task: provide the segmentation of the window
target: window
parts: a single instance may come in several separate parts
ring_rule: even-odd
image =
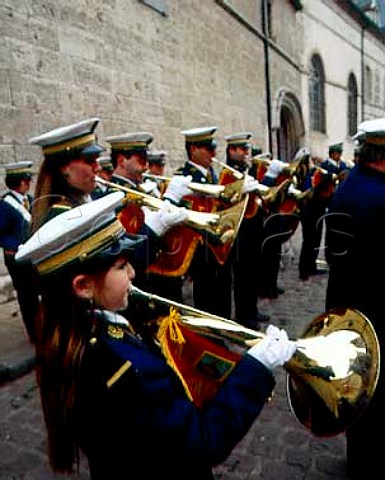
[[[326,132],[325,117],[325,80],[324,71],[321,58],[317,55],[313,55],[310,66],[309,89],[309,97],[310,119],[310,127],[312,130],[324,133]]]
[[[348,103],[348,135],[352,136],[356,133],[358,121],[358,93],[357,82],[355,76],[351,73],[348,79],[348,100],[347,105]]]

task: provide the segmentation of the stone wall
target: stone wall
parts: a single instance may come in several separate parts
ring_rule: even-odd
[[[214,0],[205,2],[168,0],[168,16],[163,16],[137,0],[115,1],[68,1],[64,2],[27,0],[15,2],[3,0],[0,7],[2,41],[1,54],[2,58],[0,104],[2,113],[0,123],[0,163],[29,158],[38,163],[40,159],[40,149],[28,145],[27,138],[64,124],[93,116],[101,117],[99,132],[101,141],[108,135],[137,130],[149,130],[155,135],[154,147],[169,150],[172,168],[179,164],[184,155],[181,129],[208,124],[219,125],[218,138],[236,130],[249,130],[257,132],[257,142],[264,142],[265,138],[259,135],[266,125],[263,67],[263,45],[259,38]],[[251,23],[254,9],[247,9],[251,2],[238,2],[239,6]],[[220,142],[220,153],[224,149]]]
[[[98,128],[101,143],[109,135],[138,130],[148,130],[155,135],[154,148],[167,149],[170,155],[169,173],[184,160],[182,129],[211,124],[218,125],[219,157],[224,155],[223,136],[235,131],[249,130],[255,133],[254,142],[268,149],[266,86],[261,11],[262,0],[156,0],[167,7],[167,15],[162,15],[141,0],[68,0],[61,2],[50,0],[0,0],[0,112],[0,163],[30,159],[38,166],[41,156],[39,148],[28,146],[28,138],[58,126],[98,115],[102,120]],[[350,72],[355,73],[361,95],[360,50],[361,27],[333,0],[302,1],[303,9],[297,12],[292,1],[276,0],[272,2],[272,30],[269,42],[272,105],[282,89],[298,100],[305,127],[304,143],[312,145],[318,154],[323,154],[328,144],[336,140],[346,140],[349,150],[353,147],[347,135],[347,79]],[[308,130],[308,78],[310,57],[316,51],[325,62],[327,131],[324,136]],[[385,116],[385,64],[383,43],[368,33],[366,47],[367,59],[380,86],[379,99],[366,106],[367,117]],[[273,111],[274,118],[279,118],[279,111]]]

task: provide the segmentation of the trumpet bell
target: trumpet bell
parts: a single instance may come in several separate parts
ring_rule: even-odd
[[[317,317],[309,323],[302,338],[296,340],[297,350],[291,359],[283,366],[287,374],[287,396],[290,409],[299,422],[315,436],[328,437],[336,435],[347,429],[368,407],[376,388],[380,370],[380,353],[378,340],[372,324],[366,316],[354,309],[332,309]],[[213,396],[239,360],[251,346],[266,338],[264,333],[249,329],[230,320],[145,292],[133,287],[134,293],[153,302],[172,307],[169,315],[156,320],[156,337],[168,362],[180,378],[190,399],[199,407]]]
[[[297,341],[298,346],[296,354],[285,367],[287,373],[287,392],[288,402],[292,412],[302,425],[311,431],[315,436],[326,437],[336,435],[346,430],[366,409],[374,393],[378,380],[380,364],[380,356],[378,339],[371,323],[360,311],[347,309],[332,309],[313,320],[307,327],[301,339]]]

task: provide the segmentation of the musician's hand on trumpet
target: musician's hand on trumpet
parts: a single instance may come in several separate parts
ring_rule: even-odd
[[[154,211],[145,206],[142,207],[145,217],[145,223],[155,234],[159,236],[163,236],[166,231],[170,228],[176,225],[181,224],[186,221],[188,214],[186,208],[180,208],[172,207],[169,201],[165,200],[160,210]]]
[[[278,366],[282,366],[291,359],[298,347],[294,341],[289,340],[286,331],[278,328],[273,325],[269,325],[266,331],[266,336],[255,345],[248,350],[247,353],[255,358],[265,365],[270,370],[272,370]]]
[[[149,179],[147,179],[142,183],[140,184],[140,188],[144,193],[153,195],[158,198],[160,198],[160,192],[158,188],[158,184],[156,182]]]
[[[176,205],[178,205],[184,196],[193,194],[193,191],[189,187],[189,185],[192,181],[192,175],[185,176],[181,175],[174,175],[171,180],[163,196],[164,200],[169,200]]]
[[[246,176],[242,189],[242,194],[246,194],[257,191],[259,186],[259,184],[258,180],[257,180],[250,175],[246,175]]]

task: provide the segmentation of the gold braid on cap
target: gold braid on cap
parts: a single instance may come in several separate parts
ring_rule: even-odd
[[[21,168],[14,169],[10,170],[7,170],[6,173],[7,176],[18,175],[26,173],[32,173],[31,168],[32,167],[23,167]]]
[[[76,243],[54,254],[37,265],[38,272],[42,275],[46,275],[55,271],[56,270],[77,259],[83,261],[91,257],[110,245],[114,243],[121,233],[126,232],[120,222],[116,220],[94,234],[88,237],[83,239]]]
[[[236,140],[232,140],[228,141],[228,145],[241,145],[250,146],[250,144],[248,140],[242,139],[238,139]]]
[[[364,142],[371,145],[381,146],[385,146],[385,135],[383,136],[379,137],[370,137],[365,138]]]
[[[213,133],[209,133],[211,134],[204,134],[191,137],[191,136],[186,138],[186,142],[194,143],[195,142],[199,142],[207,140],[212,140],[213,138]]]
[[[131,150],[139,148],[143,148],[144,150],[147,146],[147,142],[119,142],[111,144],[111,148],[115,150]]]
[[[46,155],[57,153],[68,150],[72,150],[81,147],[95,143],[96,139],[96,134],[89,134],[84,136],[69,140],[63,143],[55,145],[51,145],[43,147],[43,153]]]

